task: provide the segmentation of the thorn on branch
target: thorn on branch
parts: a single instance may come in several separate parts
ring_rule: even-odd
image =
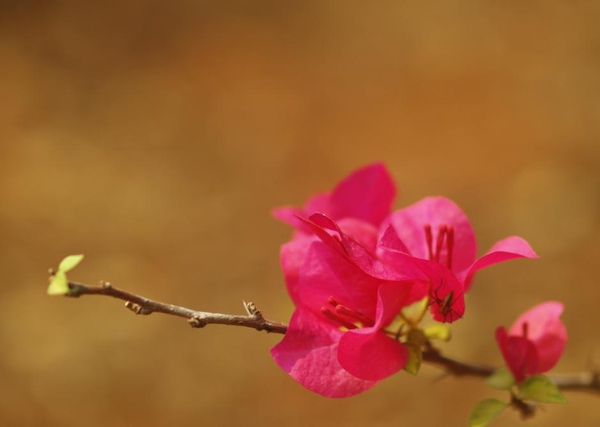
[[[132,311],[136,314],[141,315],[148,315],[152,313],[152,310],[145,307],[141,305],[136,303],[132,303],[131,301],[126,301],[125,303],[125,307]],[[107,285],[110,287],[110,284]]]

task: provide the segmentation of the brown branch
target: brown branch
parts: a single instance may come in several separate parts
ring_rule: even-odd
[[[455,376],[472,376],[484,378],[488,377],[494,373],[496,368],[492,366],[468,363],[462,362],[442,355],[440,351],[430,346],[422,354],[423,360],[446,371],[448,373]],[[584,372],[575,374],[548,374],[547,377],[551,380],[563,391],[578,391],[591,393],[600,395],[600,372]]]
[[[283,334],[287,332],[287,324],[266,319],[252,302],[243,303],[248,315],[236,315],[199,311],[150,299],[119,289],[106,282],[96,286],[72,282],[68,282],[69,292],[66,296],[71,297],[78,297],[84,295],[103,295],[126,301],[125,306],[137,314],[146,315],[153,313],[160,313],[186,318],[192,327],[200,328],[210,324],[217,324],[248,327],[260,331]],[[496,369],[491,366],[462,362],[442,355],[440,351],[429,345],[422,353],[423,361],[440,368],[454,376],[469,376],[485,378],[491,375]],[[584,373],[547,376],[558,385],[562,391],[581,391],[600,395],[600,372],[584,372]]]
[[[247,327],[262,331],[285,334],[287,330],[287,324],[266,320],[258,310],[251,311],[252,303],[244,303],[249,315],[234,315],[199,311],[153,300],[119,289],[106,282],[98,286],[69,282],[69,297],[78,297],[84,295],[102,295],[124,300],[125,306],[137,314],[146,315],[153,313],[161,313],[186,318],[192,327],[200,328],[210,324],[218,324]]]
[[[441,354],[441,352],[432,346],[428,346],[423,352],[422,355],[423,361],[440,368],[451,375],[458,376],[472,376],[485,378],[494,373],[495,369],[491,366],[468,363],[449,358]]]

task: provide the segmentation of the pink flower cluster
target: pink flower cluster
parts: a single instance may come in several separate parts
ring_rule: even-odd
[[[516,382],[520,383],[528,377],[546,372],[553,368],[560,358],[566,345],[567,337],[566,327],[559,318],[563,310],[563,305],[558,302],[550,301],[538,305],[524,313],[517,319],[508,332],[504,327],[499,327],[496,331],[496,339],[504,359]]]
[[[490,265],[516,258],[537,258],[527,241],[517,237],[509,237],[498,242],[480,258],[476,259],[476,241],[472,226],[466,216],[456,204],[444,197],[428,197],[404,209],[390,211],[396,192],[394,183],[384,165],[377,163],[355,171],[337,185],[331,192],[318,195],[308,200],[304,208],[285,207],[274,210],[274,216],[294,227],[293,239],[281,247],[281,263],[288,291],[296,307],[284,339],[271,350],[274,360],[297,381],[310,390],[329,397],[346,397],[365,391],[381,380],[401,370],[407,363],[409,352],[390,326],[405,307],[428,297],[432,319],[441,322],[453,322],[463,317],[465,310],[464,296],[471,286],[475,272]]]

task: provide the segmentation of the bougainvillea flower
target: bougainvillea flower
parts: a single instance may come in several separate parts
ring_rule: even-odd
[[[274,360],[296,380],[308,389],[327,397],[347,397],[369,389],[378,382],[403,368],[408,358],[408,350],[392,335],[396,332],[386,330],[402,308],[425,297],[428,288],[419,283],[378,279],[366,273],[349,259],[326,243],[314,239],[306,255],[298,277],[299,285],[296,289],[296,308],[284,339],[271,350]]]
[[[385,167],[378,163],[358,170],[347,177],[331,191],[311,198],[304,208],[281,208],[274,210],[275,217],[295,227],[294,237],[281,248],[281,263],[288,291],[296,307],[283,341],[272,349],[272,355],[279,365],[306,388],[326,396],[343,397],[360,393],[403,367],[408,359],[407,350],[389,326],[403,308],[429,296],[435,320],[451,322],[463,316],[464,308],[464,295],[476,270],[501,261],[518,257],[536,257],[526,241],[515,237],[499,242],[479,260],[475,259],[476,248],[473,231],[463,212],[450,201],[440,198],[429,199],[395,213],[389,213],[395,194],[395,188]]]
[[[517,319],[508,332],[503,326],[496,329],[496,340],[506,363],[517,382],[521,382],[527,377],[547,372],[554,367],[561,357],[567,341],[567,334],[566,327],[559,318],[563,310],[563,303],[550,301],[538,305],[524,313]]]
[[[282,246],[280,257],[288,291],[293,301],[297,303],[298,272],[303,263],[309,248],[313,241],[318,240],[313,227],[309,226],[305,220],[313,214],[318,212],[336,221],[336,225],[357,242],[371,252],[375,252],[380,225],[389,214],[396,192],[395,186],[388,171],[382,163],[377,163],[358,169],[338,183],[331,192],[319,194],[309,199],[304,208],[286,207],[274,209],[273,214],[276,218],[293,226],[295,230],[292,240]]]
[[[391,177],[385,166],[381,163],[375,163],[356,170],[338,183],[331,192],[318,194],[309,199],[303,208],[291,207],[283,207],[274,209],[273,214],[276,218],[295,227],[297,233],[307,232],[297,218],[306,218],[312,214],[318,212],[326,215],[336,222],[345,218],[351,218],[365,222],[377,228],[389,214],[396,194],[396,189]]]
[[[476,242],[473,229],[466,215],[454,202],[442,197],[428,197],[406,208],[393,212],[388,219],[390,224],[380,242],[381,250],[393,253],[399,263],[408,257],[429,277],[431,284],[430,296],[432,304],[432,314],[437,321],[451,322],[462,317],[464,310],[464,295],[469,289],[476,271],[494,264],[516,258],[537,258],[536,254],[524,239],[514,236],[498,241],[482,258],[476,259]]]

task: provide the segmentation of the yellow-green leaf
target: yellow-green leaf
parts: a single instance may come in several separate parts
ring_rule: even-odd
[[[490,376],[486,378],[485,383],[489,386],[495,389],[504,390],[509,390],[513,387],[515,383],[514,378],[510,371],[505,367],[501,367],[496,369],[494,373]]]
[[[521,384],[520,383],[518,397],[524,400],[529,400],[541,403],[559,403],[563,404],[567,402],[566,399],[557,386],[548,377],[541,375],[540,375],[529,378]]]
[[[482,427],[487,425],[499,416],[510,404],[499,400],[490,398],[482,401],[477,404],[471,414],[469,421],[469,427]]]
[[[70,255],[64,258],[59,265],[58,270],[59,271],[61,271],[65,273],[71,270],[77,266],[80,263],[84,256],[83,254],[78,254],[80,255]]]
[[[403,369],[407,372],[413,375],[417,375],[420,369],[422,360],[422,352],[420,347],[411,344],[407,344],[406,347],[408,350],[408,360],[406,364]]]
[[[68,282],[66,275],[63,271],[59,270],[52,278],[47,290],[47,295],[65,295],[69,293],[69,289]]]
[[[448,326],[444,324],[439,323],[428,327],[424,331],[425,335],[430,339],[437,339],[442,340],[448,342],[451,337],[451,331]]]

